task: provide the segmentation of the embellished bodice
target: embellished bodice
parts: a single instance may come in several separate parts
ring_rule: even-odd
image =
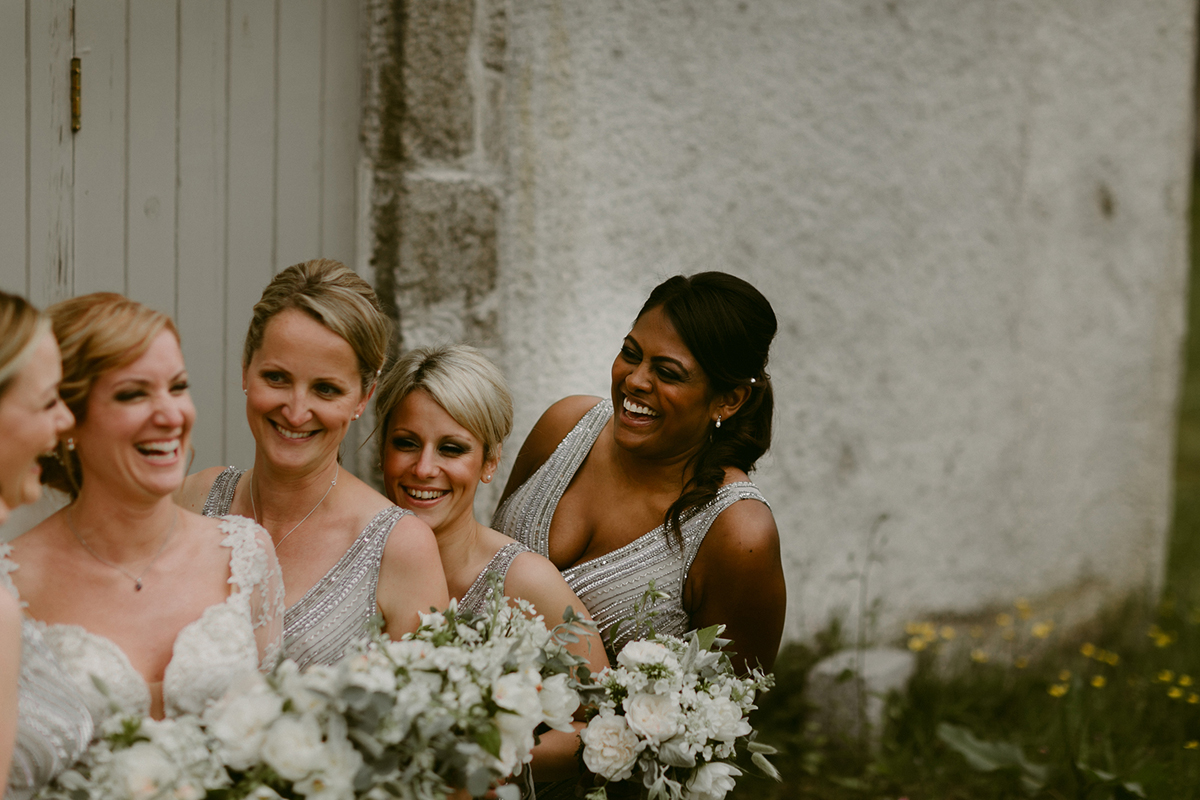
[[[653,625],[656,632],[675,635],[683,634],[691,627],[682,600],[687,575],[708,531],[721,512],[739,500],[752,499],[767,503],[755,485],[747,481],[723,485],[712,500],[685,513],[681,521],[682,544],[661,525],[611,552],[562,570],[563,578],[588,609],[601,632],[633,614],[634,605],[641,600],[650,581],[669,596],[653,605]],[[605,400],[592,407],[560,443],[545,463],[500,506],[493,520],[492,527],[529,547],[535,552],[548,557],[550,527],[557,504],[613,414],[611,401]],[[647,633],[627,620],[618,626],[609,655],[611,659],[629,641]]]
[[[314,663],[331,664],[339,660],[349,644],[366,636],[368,623],[378,614],[377,587],[384,549],[391,531],[400,519],[410,512],[397,506],[390,506],[381,511],[371,520],[336,564],[293,605],[287,608],[284,615],[284,654],[302,668]],[[230,466],[215,479],[203,509],[204,515],[213,516],[228,513],[237,485],[244,472]]]
[[[529,548],[518,542],[512,542],[502,547],[495,553],[458,602],[458,609],[482,614],[494,591],[489,577],[494,574],[498,576],[500,586],[503,587],[508,570],[516,557],[525,552],[530,552]]]
[[[21,658],[18,679],[18,709],[16,737],[4,800],[26,800],[80,757],[93,735],[93,721],[86,705],[45,641],[36,623],[23,618],[21,629]],[[17,595],[6,573],[16,566],[5,558],[9,546],[0,544],[0,591],[7,589]]]
[[[164,713],[168,716],[202,713],[208,701],[221,697],[235,679],[246,671],[270,669],[278,656],[281,644],[283,601],[283,582],[266,531],[240,516],[217,520],[222,535],[218,545],[228,548],[231,591],[224,602],[208,607],[198,618],[182,628],[173,643],[172,657],[165,670],[162,687]],[[112,712],[114,704],[124,712],[146,714],[151,712],[151,693],[149,685],[117,644],[78,625],[32,623],[78,692],[97,725]],[[97,679],[106,688],[107,696],[97,687]]]

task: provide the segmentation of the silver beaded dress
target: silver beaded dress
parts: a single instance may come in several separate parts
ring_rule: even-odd
[[[16,740],[4,800],[26,800],[79,758],[90,741],[93,730],[93,719],[85,703],[45,642],[37,625],[29,619],[22,619],[21,657],[18,681],[18,710]],[[5,566],[16,566],[4,560],[8,546],[0,543],[0,591],[8,590],[17,596]]]
[[[767,503],[754,483],[740,482],[723,485],[712,500],[685,513],[681,521],[683,545],[661,525],[614,551],[562,570],[563,577],[591,614],[601,631],[607,631],[616,621],[627,619],[618,628],[608,655],[611,661],[628,641],[647,635],[644,627],[636,629],[630,620],[634,606],[643,596],[650,581],[669,596],[654,605],[653,629],[658,633],[681,635],[691,628],[688,615],[682,604],[683,590],[689,570],[711,526],[721,512],[740,500],[750,499]],[[589,411],[560,443],[544,464],[500,506],[491,526],[542,555],[548,556],[550,527],[557,504],[613,414],[611,401],[605,399]]]
[[[378,614],[377,589],[383,551],[393,527],[402,517],[411,512],[392,505],[376,514],[335,565],[294,604],[284,610],[284,656],[293,660],[302,668],[314,663],[332,664],[339,660],[351,643],[366,636],[369,622]],[[245,471],[230,467],[219,474],[214,482],[202,511],[207,516],[220,516],[228,513],[239,480]]]
[[[493,593],[493,588],[488,576],[494,574],[499,577],[499,585],[503,588],[508,570],[517,556],[531,550],[520,542],[512,542],[498,550],[479,574],[460,600],[457,605],[460,610],[465,610],[475,613],[483,613]]]

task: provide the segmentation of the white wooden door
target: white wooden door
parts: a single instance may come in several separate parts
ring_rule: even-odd
[[[41,307],[66,297],[99,290],[118,291],[174,316],[180,331],[198,413],[195,469],[220,464],[250,465],[253,453],[240,386],[240,353],[252,306],[272,274],[292,263],[324,255],[355,265],[355,216],[360,104],[358,0],[0,0],[0,242],[0,288],[24,294]],[[70,70],[72,56],[81,64],[80,128],[71,131]]]

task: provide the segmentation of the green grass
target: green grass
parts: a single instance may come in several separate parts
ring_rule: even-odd
[[[1050,635],[1039,641],[1032,633],[1033,617],[1014,607],[1009,625],[991,634],[1010,631],[1012,649],[981,664],[967,656],[968,647],[960,647],[956,669],[934,669],[934,649],[950,646],[932,629],[917,636],[929,644],[906,694],[891,700],[882,748],[870,755],[857,743],[828,742],[812,727],[802,694],[806,672],[820,657],[836,648],[837,632],[810,646],[790,645],[776,662],[777,686],[762,702],[754,720],[763,740],[781,749],[772,759],[784,775],[782,784],[751,776],[742,778],[731,800],[907,798],[911,800],[989,800],[1003,798],[1071,798],[1075,800],[1139,797],[1185,800],[1200,798],[1200,255],[1200,202],[1193,201],[1189,328],[1178,426],[1175,505],[1164,597],[1156,609],[1131,603],[1098,619],[1087,640]],[[1037,658],[1017,661],[1037,643]],[[964,730],[977,740],[963,742]]]

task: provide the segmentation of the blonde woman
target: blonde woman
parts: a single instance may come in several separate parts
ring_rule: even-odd
[[[43,461],[43,480],[68,494],[72,502],[12,543],[13,581],[34,620],[98,722],[110,714],[113,703],[126,711],[157,717],[200,713],[244,672],[271,667],[280,649],[283,594],[281,576],[266,532],[244,518],[210,519],[181,510],[172,498],[183,482],[195,414],[177,332],[170,318],[119,295],[101,292],[61,302],[47,310],[62,350],[63,381],[59,392],[76,419],[57,448],[57,461]]]
[[[184,506],[214,516],[233,513],[253,519],[270,531],[286,585],[285,654],[301,665],[336,662],[350,643],[366,635],[368,621],[381,614],[387,632],[397,638],[419,626],[418,612],[448,604],[446,584],[434,537],[427,525],[339,466],[339,449],[352,423],[362,415],[387,356],[389,326],[369,285],[341,263],[318,259],[289,267],[275,276],[254,308],[243,351],[243,382],[248,422],[256,443],[253,469],[214,468],[190,477],[183,496]]]
[[[92,733],[92,718],[69,678],[62,671],[34,622],[22,616],[12,585],[0,563],[0,598],[0,782],[6,800],[24,800],[73,762],[87,745]],[[40,493],[38,455],[54,448],[59,434],[73,424],[73,417],[57,396],[61,373],[60,353],[47,319],[20,297],[0,292],[0,524],[7,516],[9,508],[36,500]],[[8,547],[0,543],[0,562]]]

